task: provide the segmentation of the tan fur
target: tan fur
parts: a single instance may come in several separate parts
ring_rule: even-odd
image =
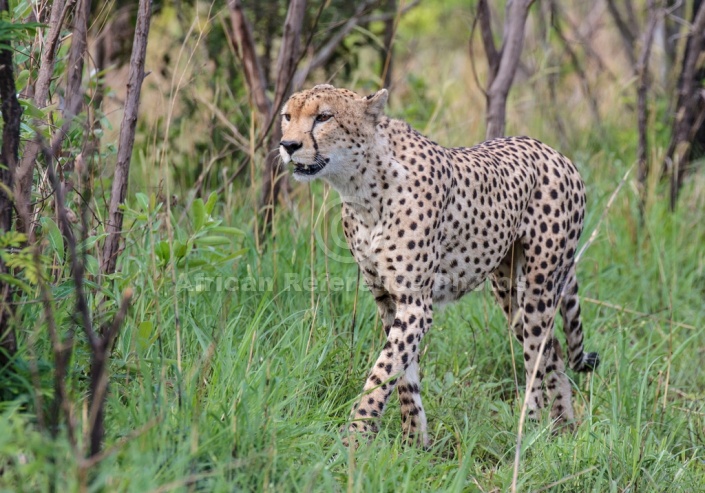
[[[392,392],[397,387],[401,404],[403,431],[427,445],[426,417],[420,399],[419,352],[422,336],[431,328],[434,305],[456,300],[489,277],[497,298],[524,347],[525,370],[530,375],[538,360],[539,370],[534,385],[527,388],[531,416],[544,406],[542,387],[544,383],[551,403],[551,417],[561,421],[572,421],[571,391],[558,341],[553,332],[555,313],[560,302],[567,337],[569,362],[572,369],[587,372],[599,364],[596,353],[583,353],[583,339],[573,259],[584,221],[585,187],[575,167],[566,157],[538,141],[524,137],[492,140],[471,148],[444,148],[413,130],[407,123],[385,117],[386,89],[364,99],[348,90],[322,85],[293,95],[283,108],[281,159],[294,165],[294,177],[301,182],[323,177],[340,193],[343,203],[343,226],[350,249],[376,299],[388,341],[367,378],[360,401],[354,408],[351,430],[373,432]],[[547,341],[542,358],[537,351],[544,337]],[[565,298],[559,294],[565,284]]]

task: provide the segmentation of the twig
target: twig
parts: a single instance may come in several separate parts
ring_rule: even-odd
[[[71,125],[79,113],[83,103],[83,93],[80,88],[83,75],[84,58],[87,46],[87,35],[90,12],[90,0],[77,0],[74,15],[74,28],[71,37],[72,41],[70,47],[67,74],[67,82],[65,104],[62,112],[64,121],[54,134],[49,150],[50,156],[59,156],[62,145]],[[38,134],[37,141],[44,155],[46,153],[46,145]]]
[[[490,87],[497,73],[501,55],[497,50],[495,46],[494,41],[491,24],[491,15],[489,7],[486,0],[480,0],[478,4],[477,11],[473,25],[473,30],[475,21],[479,23],[482,42],[489,67],[488,74],[487,87]],[[488,94],[483,90],[486,95]]]
[[[41,150],[47,164],[47,173],[56,195],[57,213],[69,250],[69,254],[76,295],[76,311],[80,318],[82,327],[91,347],[96,344],[97,337],[92,327],[92,323],[84,289],[84,266],[79,260],[76,247],[76,242],[71,225],[67,215],[63,187],[59,181],[54,169],[54,159],[50,149],[45,144],[39,137]],[[74,433],[75,428],[72,422],[70,405],[68,401],[64,382],[68,374],[67,369],[73,351],[74,329],[70,328],[67,338],[63,341],[59,340],[52,313],[50,299],[48,293],[43,293],[45,313],[55,354],[55,390],[57,394],[54,401],[54,414],[53,418],[58,425],[58,410],[63,409],[66,416],[71,443],[76,444]],[[53,432],[58,434],[58,428]]]
[[[42,144],[42,151],[47,164],[48,175],[56,194],[57,212],[60,223],[64,230],[66,240],[69,250],[72,274],[74,278],[76,295],[76,311],[81,320],[82,327],[89,342],[92,347],[97,344],[97,336],[93,328],[90,312],[85,294],[84,285],[84,265],[79,259],[76,245],[76,241],[65,205],[65,200],[63,186],[59,181],[54,168],[54,156],[46,145]]]
[[[48,97],[51,79],[54,73],[55,57],[58,46],[65,17],[68,10],[65,6],[65,0],[54,0],[52,4],[49,25],[49,32],[42,52],[37,82],[34,88],[34,103],[39,108],[45,108]],[[16,173],[15,194],[21,221],[20,229],[28,232],[28,239],[32,244],[34,232],[27,204],[30,199],[33,173],[37,157],[40,151],[40,142],[35,139],[26,144],[22,158]]]
[[[665,158],[665,163],[670,165],[663,168],[670,168],[671,176],[670,202],[671,210],[675,210],[678,196],[690,157],[692,147],[691,136],[694,124],[697,119],[695,111],[705,110],[705,102],[696,79],[697,67],[705,40],[705,1],[694,15],[694,19],[687,42],[682,71],[680,75],[676,117],[672,131],[672,137]]]
[[[561,26],[557,19],[558,15],[558,8],[556,0],[551,0],[552,22],[552,26],[570,59],[574,69],[580,81],[580,85],[583,92],[588,101],[588,105],[593,119],[599,128],[600,124],[600,117],[597,102],[590,88],[587,75],[576,53],[571,46],[570,42],[565,35]]]
[[[649,313],[633,310],[620,305],[614,304],[591,298],[581,297],[581,301],[583,301],[634,315],[656,321],[660,323],[665,323],[677,327],[692,330],[699,330],[699,328],[693,325],[684,323],[662,318]]]
[[[377,3],[377,0],[363,0],[357,7],[354,13],[340,29],[322,46],[318,48],[307,64],[297,70],[293,78],[292,87],[295,92],[300,89],[309,73],[317,68],[322,66],[329,61],[337,48],[343,40],[361,21],[367,10]]]
[[[90,457],[100,454],[104,433],[104,409],[106,393],[109,379],[107,366],[110,350],[116,338],[127,313],[133,294],[133,289],[128,287],[124,290],[121,303],[118,311],[110,325],[97,340],[96,345],[91,347],[92,352],[90,393],[91,397],[88,425],[87,429],[90,437]]]
[[[54,395],[51,412],[49,416],[51,434],[55,439],[58,434],[61,411],[65,413],[67,436],[72,447],[76,448],[75,429],[71,416],[71,412],[66,390],[67,365],[71,358],[73,347],[74,328],[70,326],[66,339],[60,340],[56,326],[52,303],[52,298],[47,286],[41,269],[39,269],[38,284],[45,318],[54,356]],[[39,256],[39,247],[34,248],[34,261],[38,268],[41,264]],[[42,414],[41,408],[37,410],[38,414]]]
[[[614,20],[622,39],[626,54],[632,67],[636,66],[636,61],[633,49],[636,43],[636,36],[623,18],[616,5],[615,4],[614,0],[607,0],[607,7]]]
[[[505,131],[506,107],[506,102],[519,62],[524,42],[524,31],[529,9],[534,0],[513,0],[507,7],[505,22],[504,40],[501,48],[496,72],[488,78],[486,122],[486,138],[490,139],[503,136]]]
[[[120,208],[126,197],[131,159],[135,136],[135,130],[140,100],[141,88],[145,75],[144,71],[146,52],[151,16],[151,2],[147,0],[139,0],[138,14],[128,77],[125,109],[120,129],[118,152],[106,225],[107,236],[104,243],[101,266],[104,274],[109,275],[115,272],[123,222],[123,213]]]
[[[600,217],[587,242],[584,244],[575,257],[574,264],[577,264],[586,250],[595,240],[598,234],[600,227],[620,190],[625,183],[630,173],[634,166],[632,165],[626,172],[616,188],[611,195]],[[564,286],[560,296],[564,296],[566,286]]]
[[[3,40],[4,46],[0,47],[0,99],[2,110],[3,129],[2,134],[2,145],[0,153],[0,234],[12,230],[13,210],[13,199],[12,195],[14,176],[17,167],[22,109],[17,98],[14,75],[12,50],[9,45],[9,41]],[[0,286],[0,368],[4,367],[10,362],[17,350],[17,340],[14,327],[10,325],[10,320],[14,315],[14,308],[13,304],[14,292],[9,283],[2,282]],[[9,12],[9,4],[7,0],[0,0],[0,11]],[[0,274],[11,272],[0,258]],[[14,199],[14,205],[25,204],[22,200]]]
[[[300,40],[306,6],[306,0],[291,0],[288,9],[276,69],[277,76],[275,84],[275,94],[269,111],[265,116],[265,134],[269,136],[267,141],[270,147],[274,144],[278,146],[282,136],[281,126],[275,123],[278,119],[278,109],[290,93],[295,72],[304,50],[300,50]],[[284,183],[282,170],[278,152],[270,152],[266,154],[260,194],[260,207],[262,211],[262,218],[261,229],[263,233],[269,230],[273,231],[274,210],[281,188]]]
[[[235,46],[237,55],[243,65],[244,73],[250,95],[260,114],[264,115],[268,115],[271,110],[272,103],[266,93],[266,86],[264,76],[259,58],[256,53],[254,40],[252,35],[251,28],[244,15],[243,8],[240,0],[228,0],[228,7],[230,14],[233,37],[232,41]]]
[[[637,89],[637,105],[638,147],[637,152],[638,168],[639,206],[640,215],[642,222],[645,214],[646,192],[646,183],[649,170],[647,124],[648,126],[648,111],[647,100],[649,85],[648,69],[650,56],[658,15],[653,0],[648,0],[649,19],[648,24],[642,40],[641,52],[636,69],[639,83]]]
[[[247,138],[242,135],[238,129],[224,113],[224,112],[199,92],[197,92],[196,97],[202,104],[206,105],[213,114],[232,134],[232,141],[244,155],[248,152],[249,142]]]

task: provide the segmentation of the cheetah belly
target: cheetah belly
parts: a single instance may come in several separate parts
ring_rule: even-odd
[[[510,245],[500,245],[497,250],[480,250],[473,251],[456,243],[452,248],[447,248],[442,252],[438,270],[435,277],[433,292],[433,303],[445,303],[455,301],[467,293],[481,286],[490,273],[494,271],[504,257]]]
[[[482,275],[470,275],[465,271],[458,269],[456,271],[443,273],[439,271],[435,276],[432,295],[434,305],[446,303],[454,301],[481,285],[487,276],[486,274]]]
[[[450,220],[445,223],[450,225],[445,228],[438,268],[434,284],[433,295],[434,304],[455,301],[468,292],[480,287],[487,277],[496,269],[507,254],[517,236],[516,228],[514,227],[507,231],[495,231],[494,224],[488,223],[475,234],[473,226],[469,224],[465,228],[461,221],[457,228]],[[508,214],[509,219],[508,223],[515,226],[518,222],[518,214]]]

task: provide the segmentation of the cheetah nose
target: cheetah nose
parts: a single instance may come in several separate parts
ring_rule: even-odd
[[[280,144],[288,153],[290,156],[294,154],[294,152],[302,147],[302,142],[298,141],[295,141],[287,140],[285,141],[281,141]]]

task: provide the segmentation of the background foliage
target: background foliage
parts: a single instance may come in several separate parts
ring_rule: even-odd
[[[82,233],[79,250],[86,268],[89,307],[98,327],[112,321],[126,288],[134,290],[132,305],[111,353],[104,453],[92,463],[81,452],[89,427],[87,408],[91,349],[78,331],[66,381],[74,442],[62,421],[53,434],[45,418],[54,396],[54,348],[47,334],[50,318],[62,336],[76,331],[75,280],[44,170],[37,170],[32,200],[38,204],[38,252],[15,230],[0,237],[0,254],[15,273],[2,281],[14,283],[19,351],[0,381],[0,488],[6,491],[106,490],[113,491],[387,491],[507,491],[511,484],[523,379],[513,360],[521,351],[487,288],[442,311],[422,350],[423,390],[433,444],[428,451],[402,445],[394,397],[378,437],[353,453],[342,446],[339,433],[367,371],[384,342],[373,299],[359,282],[342,234],[337,194],[321,183],[287,188],[275,213],[270,237],[257,233],[260,170],[267,149],[254,149],[259,123],[231,39],[225,2],[154,2],[143,91],[117,272],[104,279],[98,261],[116,152],[134,18],[134,2],[114,1],[95,6],[89,40],[92,57],[83,80],[87,110],[72,122],[58,163],[69,209]],[[705,483],[705,305],[705,176],[696,160],[675,212],[670,212],[660,167],[669,140],[678,65],[659,47],[654,48],[648,129],[650,169],[643,213],[634,170],[608,210],[607,201],[637,160],[636,79],[604,3],[562,2],[559,12],[542,0],[531,8],[521,63],[508,104],[508,134],[531,134],[574,159],[589,189],[585,240],[605,218],[579,266],[587,349],[600,352],[603,364],[595,375],[572,375],[578,426],[574,434],[551,435],[548,418],[525,429],[518,487],[522,491],[699,491]],[[403,119],[444,146],[469,145],[483,140],[485,63],[477,34],[468,44],[475,14],[474,2],[423,0],[397,18],[389,114]],[[385,22],[373,19],[352,30],[327,64],[309,75],[306,86],[327,81],[368,94],[383,85]],[[12,33],[17,89],[23,109],[22,140],[29,141],[37,130],[51,136],[34,118],[50,118],[54,129],[60,126],[70,39],[60,44],[51,91],[54,105],[37,109],[26,91],[38,73],[40,23]],[[288,1],[244,2],[267,78],[271,78]],[[305,21],[316,47],[355,13],[352,1],[310,1]],[[6,22],[26,22],[45,3],[14,0]],[[646,2],[634,2],[636,25],[647,19]],[[500,32],[504,3],[491,6]],[[41,286],[48,288],[51,317],[46,312]],[[100,58],[95,51],[102,41],[111,49]],[[93,137],[100,143],[89,155],[85,144]],[[379,4],[370,14],[381,15],[389,4]]]

